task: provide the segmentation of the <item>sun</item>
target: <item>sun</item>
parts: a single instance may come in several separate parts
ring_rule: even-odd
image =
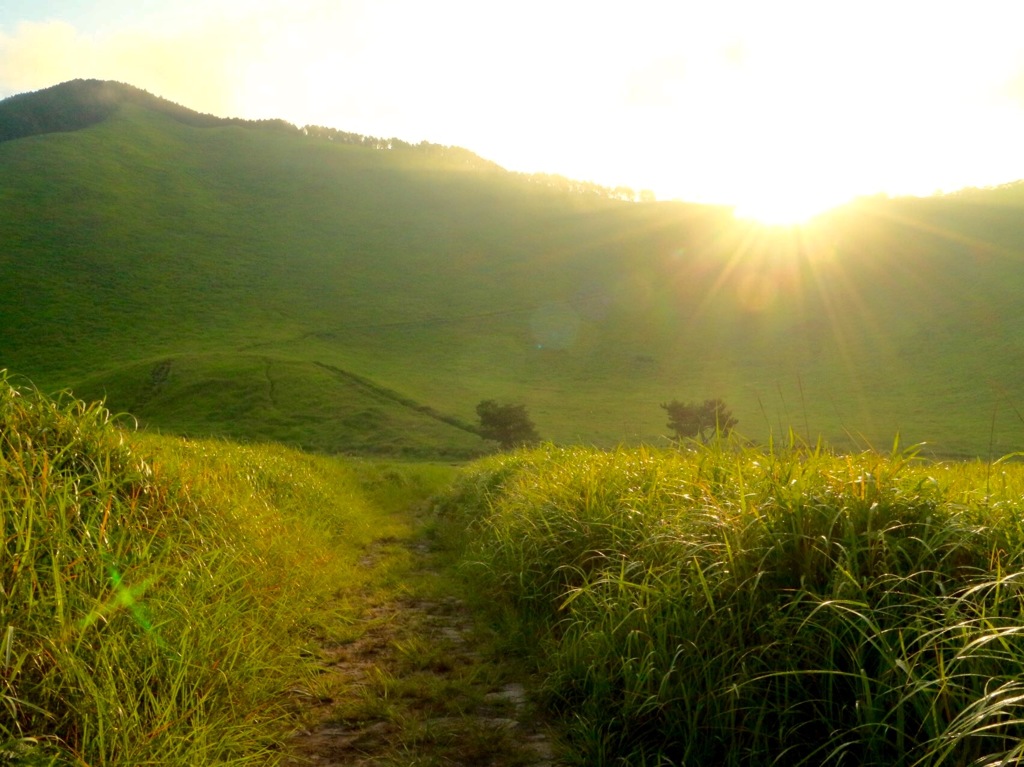
[[[735,218],[752,221],[767,226],[798,226],[806,223],[821,211],[804,207],[799,205],[781,204],[775,201],[766,201],[768,202],[739,205],[734,208],[733,213]]]
[[[736,218],[754,221],[767,226],[793,226],[805,224],[818,215],[847,201],[846,196],[841,194],[823,194],[813,189],[796,188],[788,189],[781,185],[777,188],[767,190],[755,195],[743,195],[734,205],[733,213]]]

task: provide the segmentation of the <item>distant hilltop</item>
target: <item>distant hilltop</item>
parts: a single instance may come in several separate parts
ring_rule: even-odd
[[[132,104],[167,115],[180,122],[198,127],[208,127],[228,125],[246,125],[289,130],[298,130],[284,120],[267,120],[253,121],[236,118],[222,118],[192,110],[133,86],[118,82],[89,79],[76,79],[38,91],[16,95],[0,101],[0,142],[46,133],[76,131],[105,120],[124,104]]]
[[[181,123],[196,127],[243,126],[284,132],[297,133],[338,143],[354,144],[376,149],[414,149],[452,157],[465,164],[500,169],[498,165],[484,159],[465,149],[424,142],[413,144],[394,138],[380,138],[319,126],[299,127],[283,119],[248,120],[241,118],[226,118],[198,112],[130,85],[118,82],[92,79],[76,79],[41,90],[17,95],[0,101],[0,142],[48,133],[76,131],[104,121],[122,105],[130,104],[165,115]]]

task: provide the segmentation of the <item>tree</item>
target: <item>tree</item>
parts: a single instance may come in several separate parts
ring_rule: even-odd
[[[727,434],[737,425],[738,420],[734,418],[731,411],[721,399],[707,399],[702,403],[683,403],[676,400],[660,406],[668,413],[669,419],[667,426],[675,432],[676,439],[693,438],[699,439],[702,443],[706,443],[717,434]]]
[[[510,449],[516,446],[533,444],[539,442],[540,438],[526,412],[525,404],[500,404],[493,400],[484,400],[477,405],[476,410],[480,420],[478,432],[482,438],[497,441],[503,449]]]

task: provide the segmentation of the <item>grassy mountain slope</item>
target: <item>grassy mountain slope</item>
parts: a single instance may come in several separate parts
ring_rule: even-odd
[[[743,432],[758,439],[791,426],[842,445],[887,444],[899,429],[905,440],[933,442],[940,453],[983,454],[1013,450],[1024,441],[1024,384],[1017,375],[1024,350],[1024,316],[1014,287],[1024,279],[1020,189],[985,190],[939,200],[872,200],[835,212],[802,231],[774,231],[733,221],[727,210],[672,203],[634,204],[551,189],[492,167],[437,153],[377,150],[253,126],[193,124],[126,99],[106,119],[74,132],[27,136],[0,145],[0,363],[48,388],[72,387],[90,395],[106,390],[113,410],[139,408],[145,421],[194,433],[205,430],[238,436],[269,421],[260,397],[247,393],[226,409],[223,369],[243,392],[266,390],[266,365],[307,381],[278,402],[280,425],[263,429],[309,447],[341,447],[303,427],[339,397],[324,370],[343,370],[457,421],[472,421],[475,403],[491,396],[525,402],[544,437],[601,444],[658,438],[666,432],[660,401],[721,396],[733,407]],[[161,359],[189,359],[193,385],[140,404],[133,396]],[[452,426],[438,441],[449,448],[468,434]]]

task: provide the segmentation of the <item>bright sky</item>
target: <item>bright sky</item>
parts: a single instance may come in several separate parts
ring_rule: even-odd
[[[1024,3],[1020,0],[703,0],[514,0],[0,0],[0,98],[81,77],[124,81],[199,111],[251,118],[281,117],[299,125],[319,124],[360,133],[463,146],[512,170],[550,172],[604,184],[653,189],[660,197],[729,203],[750,214],[778,221],[807,214],[866,193],[920,194],[1024,179]]]

